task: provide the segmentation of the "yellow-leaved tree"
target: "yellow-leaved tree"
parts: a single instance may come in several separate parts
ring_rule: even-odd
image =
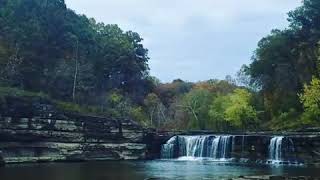
[[[301,103],[302,103],[304,108],[304,112],[301,119],[302,123],[303,124],[309,126],[315,125],[319,125],[320,123],[320,81],[319,79],[314,77],[309,85],[305,85],[303,94],[301,94],[299,95]]]

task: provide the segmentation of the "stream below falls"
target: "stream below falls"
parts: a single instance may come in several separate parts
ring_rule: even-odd
[[[178,160],[156,160],[152,161],[130,161],[94,162],[72,163],[59,163],[37,164],[29,164],[9,165],[0,168],[0,174],[1,180],[68,180],[140,180],[156,178],[158,179],[179,180],[222,179],[227,179],[240,176],[241,175],[247,176],[256,175],[280,175],[303,176],[311,176],[320,177],[319,169],[314,167],[296,166],[287,166],[283,165],[279,166],[269,165],[251,165],[236,163],[224,163],[220,162],[196,160],[192,161]]]

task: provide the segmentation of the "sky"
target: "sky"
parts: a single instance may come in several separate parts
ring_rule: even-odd
[[[150,74],[157,77],[163,82],[168,82],[179,78],[184,80],[193,82],[211,79],[224,79],[226,75],[235,76],[243,64],[249,64],[252,55],[257,46],[258,41],[263,37],[269,34],[271,30],[276,28],[283,29],[288,26],[287,17],[287,13],[301,5],[301,0],[65,0],[66,4],[78,14],[84,14],[106,24],[117,24],[125,31],[131,30],[139,33],[144,40],[143,44],[149,51],[149,58]]]

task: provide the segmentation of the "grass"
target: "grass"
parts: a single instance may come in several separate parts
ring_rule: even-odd
[[[33,92],[22,90],[17,88],[7,87],[0,87],[0,97],[10,96],[15,97],[21,97],[34,98],[34,97],[46,99],[50,99],[49,96],[41,92],[35,93],[37,92]]]
[[[97,106],[82,106],[78,104],[70,102],[61,101],[61,100],[52,99],[51,97],[44,93],[40,92],[35,92],[27,91],[16,88],[8,87],[4,87],[0,86],[0,104],[5,103],[4,99],[6,98],[4,97],[15,97],[32,101],[43,100],[49,101],[51,103],[56,106],[57,109],[66,112],[82,114],[99,115],[106,115],[106,113],[101,112]]]
[[[60,101],[56,100],[54,100],[54,102],[57,108],[60,110],[67,112],[71,112],[80,114],[99,115],[106,115],[106,113],[100,111],[98,107],[94,106],[81,106],[81,105],[69,102]]]

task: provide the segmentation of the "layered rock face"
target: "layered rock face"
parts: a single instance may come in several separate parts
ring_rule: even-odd
[[[122,129],[122,133],[117,122],[101,118],[85,117],[81,116],[63,120],[36,118],[29,118],[13,119],[9,117],[0,118],[0,147],[4,161],[8,163],[13,162],[55,161],[60,160],[109,160],[132,159],[139,159],[144,157],[145,150],[146,146],[143,142],[143,130],[131,123],[121,123]]]
[[[0,158],[6,163],[35,162],[58,161],[106,160],[132,160],[145,158],[146,146],[144,142],[144,129],[130,120],[116,120],[98,117],[69,114],[59,112],[51,105],[46,102],[27,103],[22,101],[20,99],[12,102],[12,106],[8,103],[5,110],[0,111]]]

